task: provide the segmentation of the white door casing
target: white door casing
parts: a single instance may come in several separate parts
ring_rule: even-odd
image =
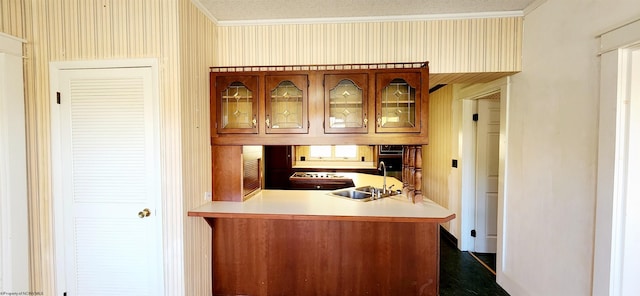
[[[475,128],[472,122],[472,114],[476,113],[473,107],[475,100],[497,92],[500,92],[500,135],[498,173],[497,238],[496,253],[496,281],[502,286],[513,286],[512,282],[505,274],[505,265],[504,258],[508,257],[508,249],[503,248],[505,238],[504,233],[509,224],[509,217],[504,210],[510,199],[504,194],[507,190],[508,184],[506,169],[508,165],[508,138],[509,122],[508,115],[510,96],[510,78],[506,77],[486,83],[467,85],[461,85],[453,89],[455,98],[460,103],[462,116],[460,118],[457,143],[459,162],[458,160],[460,185],[460,215],[459,220],[460,230],[458,240],[458,247],[463,251],[474,251],[474,239],[471,235],[471,231],[475,226],[475,155]]]
[[[29,285],[29,249],[27,203],[27,172],[24,95],[23,90],[23,68],[22,45],[26,41],[0,32],[0,292],[15,292],[28,291]]]
[[[600,35],[600,99],[596,219],[594,249],[594,266],[592,295],[640,295],[640,282],[636,280],[640,267],[640,257],[636,251],[640,246],[640,235],[637,230],[640,225],[640,218],[637,214],[640,210],[640,185],[637,181],[639,176],[640,159],[637,152],[640,147],[640,84],[638,83],[640,75],[640,19],[636,19],[606,32]]]
[[[640,248],[640,231],[637,230],[640,225],[640,186],[638,182],[640,179],[640,136],[640,45],[628,51],[630,59],[629,64],[629,110],[628,123],[627,166],[626,187],[624,201],[625,213],[622,227],[624,232],[624,242],[622,242],[621,258],[622,264],[622,285],[621,289],[622,295],[640,295],[640,285],[637,280],[637,277],[640,272],[640,256],[636,253]]]
[[[153,67],[136,67],[70,68],[58,67],[52,71],[52,123],[52,146],[55,244],[56,252],[56,289],[59,294],[66,292],[70,295],[163,295],[162,240],[159,171],[159,137],[157,84]],[[141,218],[137,215],[148,208],[150,216]],[[60,104],[56,103],[59,91]]]
[[[481,253],[496,253],[497,239],[498,197],[499,156],[500,134],[500,108],[499,93],[496,93],[497,99],[486,99],[482,98],[477,100],[478,106],[478,114],[476,140],[476,182],[475,225],[476,235],[474,245],[474,251]]]

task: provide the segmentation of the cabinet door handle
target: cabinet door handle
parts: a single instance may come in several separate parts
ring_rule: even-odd
[[[252,124],[254,128],[255,128],[257,124],[257,118],[255,114],[252,121]]]
[[[381,119],[381,114],[378,114],[377,117],[377,127],[381,127],[382,117]]]
[[[365,113],[364,112],[363,127],[366,128],[367,126],[368,121],[367,117],[367,114]]]
[[[269,128],[270,128],[270,120],[268,114],[266,117],[265,124],[266,122],[266,127]]]

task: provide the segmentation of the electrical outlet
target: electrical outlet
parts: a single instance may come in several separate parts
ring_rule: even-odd
[[[211,192],[205,192],[204,197],[205,200],[207,201],[211,201],[212,197],[212,196]]]

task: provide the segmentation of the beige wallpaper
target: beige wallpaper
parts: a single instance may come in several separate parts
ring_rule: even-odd
[[[451,146],[452,140],[451,123],[453,90],[453,86],[448,85],[430,94],[428,131],[429,135],[429,145],[423,146],[423,192],[424,196],[449,209],[449,180],[451,172]]]
[[[265,25],[245,26],[218,26],[218,58],[220,66],[253,65],[329,64],[340,63],[415,62],[429,60],[431,73],[502,72],[520,71],[521,65],[522,17],[506,17],[502,18],[391,22]]]
[[[210,138],[209,93],[209,82],[208,67],[215,64],[216,26],[193,5],[190,0],[180,0],[179,4],[180,46],[180,94],[182,129],[182,188],[184,227],[184,273],[185,289],[184,295],[211,295],[211,228],[202,218],[186,217],[186,211],[204,203],[204,192],[211,192],[212,182]]]
[[[23,25],[25,23],[24,18],[24,13],[23,0],[11,0],[7,1],[0,1],[0,32],[15,36],[21,38],[25,38],[25,29]]]
[[[0,31],[25,39],[25,86],[27,125],[30,233],[31,245],[31,287],[33,291],[42,291],[46,295],[54,295],[54,285],[52,221],[49,97],[49,61],[143,58],[158,58],[160,68],[161,166],[165,261],[165,295],[185,295],[184,277],[188,282],[188,295],[205,295],[210,293],[210,265],[201,256],[209,256],[208,227],[203,222],[186,219],[186,208],[202,200],[205,189],[210,187],[210,164],[208,148],[208,107],[208,87],[207,66],[214,64],[215,26],[187,0],[157,1],[86,1],[52,0],[43,1],[9,0],[0,2]],[[183,245],[183,235],[194,241]],[[183,178],[190,183],[183,185]]]

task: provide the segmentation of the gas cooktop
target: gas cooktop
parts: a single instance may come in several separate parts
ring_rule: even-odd
[[[344,175],[336,174],[337,173],[321,172],[296,172],[289,178],[292,179],[333,179],[346,178]]]

